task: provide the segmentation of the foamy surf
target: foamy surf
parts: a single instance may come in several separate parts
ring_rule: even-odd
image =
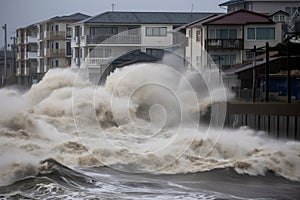
[[[67,166],[87,167],[96,166],[107,166],[124,172],[160,174],[182,174],[212,171],[218,169],[234,169],[237,173],[255,176],[266,175],[271,171],[277,175],[293,181],[300,181],[300,142],[294,141],[274,140],[262,132],[256,132],[246,127],[233,130],[225,129],[221,130],[201,123],[201,115],[208,112],[207,108],[211,103],[226,101],[229,97],[221,95],[228,92],[217,85],[205,86],[208,80],[204,77],[200,77],[201,83],[197,85],[199,77],[195,77],[192,72],[179,73],[165,66],[158,64],[138,64],[115,71],[108,79],[105,86],[95,86],[77,76],[77,74],[68,70],[52,70],[46,74],[42,81],[31,88],[26,94],[22,95],[15,91],[4,89],[0,90],[1,108],[0,126],[1,178],[0,184],[4,186],[27,177],[36,177],[45,169],[40,162],[50,157],[57,162]],[[161,69],[165,73],[158,73]],[[203,90],[196,89],[202,86]]]

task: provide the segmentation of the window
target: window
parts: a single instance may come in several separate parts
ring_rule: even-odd
[[[201,30],[197,30],[196,33],[196,41],[201,41]]]
[[[91,27],[90,29],[92,37],[93,36],[109,36],[118,34],[118,28],[116,27]]]
[[[57,25],[55,25],[55,31],[59,31],[59,26]]]
[[[57,41],[55,44],[55,49],[59,49],[59,43]]]
[[[59,60],[55,60],[55,66],[58,67],[59,65]]]
[[[146,27],[146,36],[167,36],[167,28],[165,27]]]
[[[300,11],[300,7],[286,7],[285,10],[292,18],[293,14],[294,16],[297,11],[299,12]]]
[[[237,39],[237,29],[209,29],[208,38],[211,39]]]
[[[258,27],[254,28],[248,28],[247,31],[247,39],[250,40],[275,40],[275,28],[271,27]]]
[[[255,40],[255,28],[248,28],[247,33],[247,39],[251,40]]]
[[[90,58],[108,58],[112,56],[112,52],[111,49],[107,49],[95,48],[96,49],[92,49],[88,50],[90,51]]]

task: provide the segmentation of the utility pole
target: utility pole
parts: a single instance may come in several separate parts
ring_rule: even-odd
[[[2,83],[5,84],[6,84],[7,74],[7,26],[5,23],[3,27],[2,25],[2,29],[4,30],[4,78],[2,79]]]
[[[269,78],[270,80],[269,74],[270,76],[269,71],[269,53],[270,47],[269,49],[269,44],[267,41],[266,46],[266,57],[265,72],[265,80],[266,78],[265,83],[265,101],[268,102],[269,100]]]
[[[253,70],[252,73],[253,71],[252,80],[252,102],[255,102],[256,98],[256,45],[254,45],[254,50],[253,48],[254,56],[253,66]]]
[[[115,4],[114,3],[110,4],[112,5],[112,12],[114,12],[115,8]]]

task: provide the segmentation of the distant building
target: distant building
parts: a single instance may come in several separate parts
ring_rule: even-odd
[[[97,77],[97,74],[102,73],[110,62],[125,53],[139,49],[146,53],[156,57],[163,57],[163,49],[170,48],[176,42],[176,38],[169,32],[176,28],[192,21],[206,17],[213,13],[195,13],[161,12],[106,12],[73,24],[72,25],[73,31],[71,45],[73,54],[72,55],[72,67],[79,69],[87,69],[89,77]]]
[[[277,12],[281,10],[288,14],[288,16],[285,15],[287,14],[280,15],[283,13],[278,13],[278,19],[276,15],[273,21],[277,21],[276,18],[281,21],[285,21],[288,26],[288,31],[290,32],[294,31],[295,27],[295,23],[296,19],[299,15],[300,11],[300,1],[298,0],[230,0],[220,4],[218,5],[222,7],[227,7],[227,11],[230,12],[236,11],[242,9],[243,9],[255,12],[267,14],[272,14]]]
[[[186,33],[189,41],[186,50],[186,56],[190,63],[198,68],[207,67],[211,64],[206,54],[201,54],[207,52],[217,66],[221,68],[230,68],[231,66],[239,64],[253,58],[252,50],[254,46],[259,47],[265,46],[266,42],[269,42],[271,46],[274,46],[282,41],[282,34],[281,25],[273,21],[272,19],[265,15],[245,10],[240,10],[229,13],[220,15],[213,15],[204,19],[196,21],[185,26],[182,28],[186,28]]]
[[[16,33],[17,45],[16,75],[18,79],[19,84],[26,86],[28,86],[39,81],[50,68],[59,67],[70,67],[71,63],[71,31],[70,24],[88,18],[89,16],[79,13],[66,16],[59,16],[37,23],[30,25],[26,27],[17,29]]]
[[[15,59],[13,51],[9,50],[7,52],[7,64],[6,73],[5,75],[4,57],[4,50],[0,50],[0,87],[3,87],[4,85],[12,84],[15,82]],[[5,80],[6,80],[6,84],[5,84]]]

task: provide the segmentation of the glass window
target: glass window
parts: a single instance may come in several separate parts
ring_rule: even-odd
[[[208,39],[216,39],[216,29],[209,29]]]
[[[229,29],[229,39],[237,39],[237,29]]]
[[[248,28],[247,31],[247,39],[252,40],[256,39],[255,38],[255,28]]]
[[[153,35],[154,36],[159,36],[160,34],[160,28],[155,27],[154,29],[153,27],[153,33],[152,31]]]
[[[146,30],[146,36],[152,36],[153,35],[152,32],[152,28],[147,27]]]
[[[166,36],[167,34],[167,29],[165,27],[161,27],[160,30],[160,35],[162,36]]]
[[[259,40],[274,40],[275,38],[275,28],[262,28],[258,27],[260,28],[256,28],[256,39]]]
[[[166,36],[167,34],[167,28],[165,27],[146,27],[146,36]]]

